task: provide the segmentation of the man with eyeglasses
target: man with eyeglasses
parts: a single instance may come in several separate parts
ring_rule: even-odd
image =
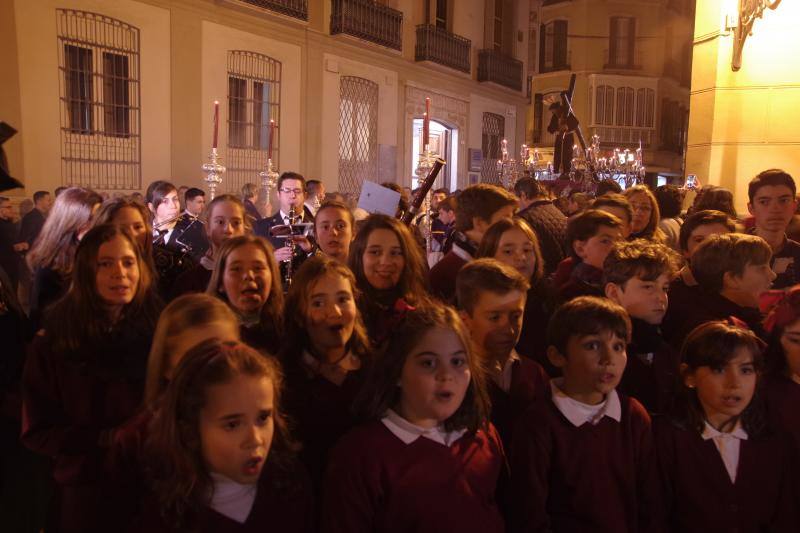
[[[277,238],[270,235],[271,228],[275,226],[289,224],[289,212],[294,206],[295,216],[294,223],[314,223],[313,215],[304,204],[306,197],[306,179],[298,173],[292,172],[285,172],[278,178],[277,193],[279,204],[279,211],[272,216],[255,222],[253,229],[254,233],[269,240],[275,250],[274,254],[281,267],[281,273],[284,277],[286,265],[283,261],[288,261],[292,253],[285,238]],[[308,238],[295,238],[295,248],[292,266],[295,272],[307,255],[313,251],[313,246]]]

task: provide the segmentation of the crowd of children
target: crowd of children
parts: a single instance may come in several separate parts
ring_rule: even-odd
[[[403,532],[800,531],[800,271],[800,245],[785,235],[797,207],[795,181],[785,171],[767,170],[750,181],[748,207],[754,220],[741,225],[725,211],[692,208],[685,219],[672,212],[662,225],[658,196],[642,185],[589,198],[570,196],[571,215],[562,215],[541,183],[523,177],[513,193],[494,185],[475,185],[455,196],[437,198],[442,259],[431,268],[414,233],[397,218],[373,214],[357,223],[347,204],[336,199],[308,209],[305,178],[289,172],[278,181],[279,213],[254,223],[247,203],[224,194],[208,203],[201,218],[208,247],[198,261],[165,285],[153,247],[181,238],[185,231],[173,226],[177,188],[160,181],[147,192],[148,207],[131,199],[100,200],[93,192],[73,187],[60,194],[29,259],[36,289],[30,319],[0,272],[0,321],[6,353],[2,356],[2,446],[0,518],[3,531]],[[269,244],[290,211],[315,226],[314,238],[298,235]]]

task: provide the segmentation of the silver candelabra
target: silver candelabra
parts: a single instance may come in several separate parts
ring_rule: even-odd
[[[220,164],[221,159],[218,154],[216,147],[212,147],[211,153],[208,164],[206,163],[202,166],[202,170],[207,173],[205,180],[208,186],[210,198],[212,201],[215,196],[217,186],[222,183],[222,174],[224,174],[226,170],[224,166]]]

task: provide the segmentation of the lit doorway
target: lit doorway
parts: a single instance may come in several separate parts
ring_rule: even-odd
[[[433,189],[442,188],[453,191],[457,188],[458,146],[458,129],[449,127],[432,119],[429,124],[429,146],[431,151],[437,154],[447,162],[444,168],[433,185]],[[416,189],[419,184],[419,179],[415,172],[418,165],[420,153],[423,151],[422,140],[423,119],[413,119],[412,126],[413,134],[412,151],[410,163],[411,188]]]

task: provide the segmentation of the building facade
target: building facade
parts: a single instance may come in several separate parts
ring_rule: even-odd
[[[596,134],[600,139],[602,149],[643,147],[643,157],[651,184],[677,181],[682,176],[688,119],[694,0],[537,0],[532,7],[529,20],[530,63],[528,76],[532,81],[532,106],[528,115],[526,139],[543,154],[552,154],[554,135],[546,131],[551,117],[548,104],[558,100],[561,91],[566,90],[572,73],[577,74],[573,107],[587,142]]]
[[[179,185],[202,185],[201,165],[208,160],[214,134],[213,101],[221,102],[217,144],[226,171],[221,190],[234,192],[247,182],[259,182],[271,147],[279,171],[293,170],[323,181],[328,191],[339,190],[356,197],[363,180],[390,181],[413,187],[426,97],[431,99],[430,147],[448,161],[438,183],[453,190],[480,181],[497,182],[495,162],[502,137],[512,145],[524,143],[527,94],[529,0],[11,0],[0,3],[0,64],[7,65],[0,91],[0,117],[20,132],[4,145],[12,174],[25,183],[25,194],[62,185],[83,185],[102,191],[125,193],[144,189],[154,179],[169,179]]]

